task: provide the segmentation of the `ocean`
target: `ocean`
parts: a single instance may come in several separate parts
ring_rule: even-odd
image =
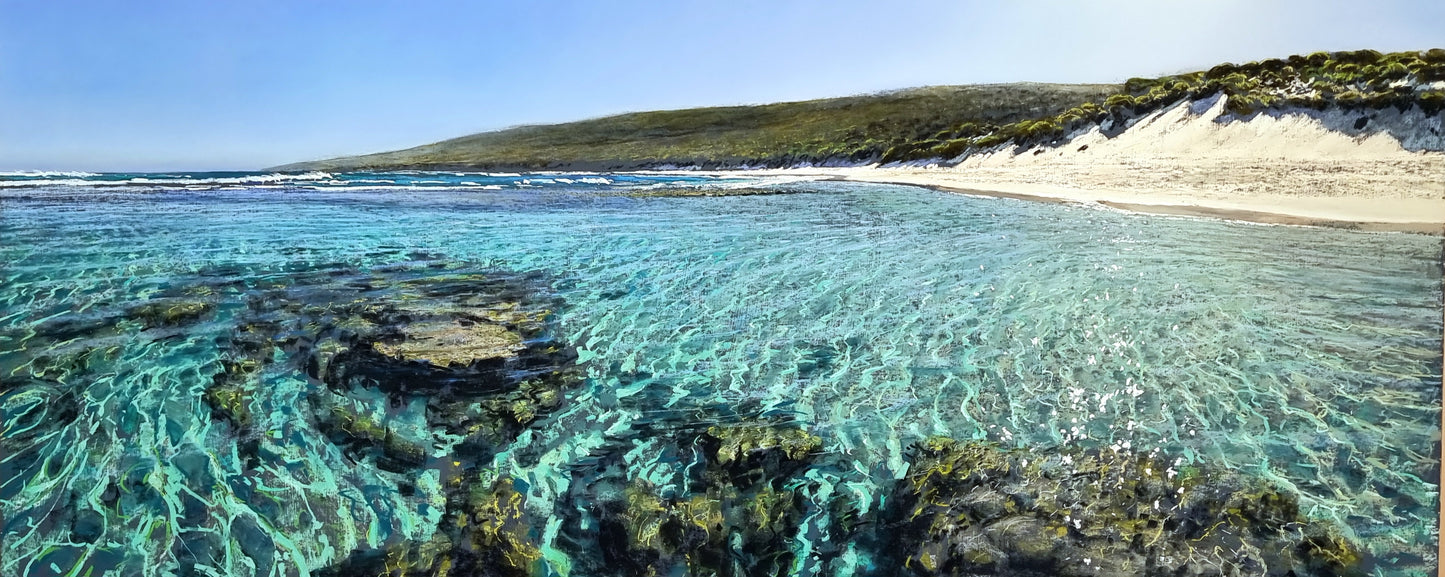
[[[629,574],[863,575],[968,573],[1155,574],[1183,565],[1207,574],[1329,573],[1344,567],[1381,575],[1431,575],[1438,538],[1442,341],[1442,241],[1437,237],[1141,215],[1093,207],[968,196],[910,187],[748,174],[602,173],[2,173],[0,186],[0,575],[361,575],[380,565],[397,574],[594,575]],[[1048,532],[1049,544],[1025,543],[1009,527]]]

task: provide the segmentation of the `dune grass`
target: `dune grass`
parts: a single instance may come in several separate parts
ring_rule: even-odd
[[[1445,49],[1434,49],[1422,52],[1381,53],[1373,50],[1313,53],[1238,65],[1230,63],[1220,64],[1208,70],[1155,78],[1128,78],[1119,93],[1108,96],[1101,105],[1090,101],[1050,116],[997,125],[963,121],[932,139],[905,143],[890,150],[880,160],[885,162],[956,158],[972,151],[992,149],[1005,145],[1026,146],[1058,142],[1076,130],[1108,121],[1122,122],[1130,117],[1149,113],[1186,99],[1198,99],[1224,93],[1228,112],[1243,118],[1260,111],[1307,108],[1312,109],[1378,110],[1393,107],[1403,111],[1417,106],[1428,115],[1440,114],[1445,107],[1445,90],[1435,84],[1445,80]]]

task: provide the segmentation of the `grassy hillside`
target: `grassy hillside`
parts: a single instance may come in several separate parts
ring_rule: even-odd
[[[1097,125],[1121,126],[1125,121],[1182,101],[1225,93],[1230,112],[1242,117],[1267,110],[1417,108],[1433,116],[1445,109],[1445,48],[1422,52],[1383,53],[1367,50],[1300,55],[1243,64],[1221,64],[1208,70],[1157,78],[1132,78],[1123,85],[1014,84],[928,87],[872,95],[776,104],[633,113],[564,124],[522,127],[468,136],[405,150],[283,166],[281,170],[450,169],[553,169],[614,170],[677,166],[722,167],[944,160],[983,150],[1061,142],[1071,133]]]
[[[752,106],[720,107],[634,113],[556,125],[528,126],[472,135],[400,151],[287,165],[281,170],[332,170],[429,168],[520,169],[562,168],[596,170],[657,167],[665,165],[736,166],[744,164],[778,166],[829,160],[855,162],[874,160],[891,148],[925,140],[964,121],[988,125],[1002,125],[1055,114],[1085,103],[1101,103],[1121,88],[1117,85],[1016,84],[926,87],[872,95]]]
[[[972,151],[992,149],[1007,145],[1034,145],[1059,141],[1072,132],[1113,119],[1116,123],[1164,108],[1185,99],[1198,99],[1224,93],[1229,112],[1241,117],[1270,110],[1303,109],[1341,109],[1349,111],[1394,107],[1403,112],[1417,106],[1427,115],[1438,115],[1445,107],[1445,49],[1434,49],[1422,52],[1383,53],[1368,50],[1300,55],[1243,64],[1221,64],[1208,70],[1150,79],[1138,78],[1128,79],[1120,93],[1109,97],[1102,103],[1090,102],[1053,115],[1004,124],[963,120],[929,138],[908,142],[888,150],[880,160],[884,162],[930,159],[951,159]]]

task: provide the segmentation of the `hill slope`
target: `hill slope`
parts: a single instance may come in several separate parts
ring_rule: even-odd
[[[1142,118],[1177,104],[1222,97],[1229,120],[1249,121],[1257,116],[1301,113],[1356,117],[1390,109],[1434,122],[1445,109],[1445,49],[1383,54],[1372,50],[1313,53],[1238,65],[1226,63],[1207,70],[1152,79],[1134,78],[1121,85],[1012,84],[926,87],[871,95],[776,104],[633,113],[563,124],[521,127],[472,135],[399,151],[287,165],[278,170],[521,169],[621,170],[672,167],[730,168],[909,163],[959,163],[973,154],[1061,145],[1092,129],[1112,137]],[[1402,127],[1353,126],[1345,132],[1388,132],[1410,150],[1440,150],[1439,139],[1413,121]]]
[[[747,165],[783,166],[804,163],[871,161],[890,148],[924,140],[959,123],[1006,124],[1059,113],[1086,103],[1100,103],[1121,89],[1117,84],[1075,85],[1020,83],[1015,84],[924,87],[870,95],[751,106],[720,107],[632,113],[556,125],[526,126],[467,136],[399,151],[286,165],[277,170],[452,169],[635,169],[670,165],[716,167]]]

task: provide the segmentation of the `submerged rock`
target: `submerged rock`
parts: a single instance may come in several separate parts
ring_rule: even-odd
[[[586,573],[600,575],[787,575],[795,562],[792,544],[806,514],[802,495],[788,486],[807,465],[822,442],[818,437],[798,428],[757,423],[732,426],[715,426],[700,434],[677,436],[675,451],[680,457],[692,446],[701,449],[701,466],[689,467],[688,491],[662,488],[645,479],[628,477],[618,453],[603,458],[592,475],[575,478],[568,504],[561,508],[571,515],[562,529],[567,551]]]
[[[702,439],[705,449],[717,471],[724,473],[729,477],[729,482],[745,485],[788,477],[807,461],[810,455],[821,448],[821,439],[805,430],[797,428],[750,424],[737,426],[713,426],[708,428]]]
[[[248,307],[234,331],[221,341],[231,358],[246,359],[223,365],[206,397],[218,415],[239,424],[256,420],[245,411],[247,390],[234,382],[257,366],[268,378],[301,379],[306,383],[299,407],[270,408],[280,414],[298,409],[306,421],[360,467],[376,467],[397,481],[396,492],[408,496],[418,488],[404,479],[432,476],[446,498],[441,522],[430,539],[396,541],[350,553],[344,560],[320,574],[529,576],[540,571],[542,523],[525,510],[520,480],[481,481],[495,452],[512,443],[535,422],[562,407],[567,391],[582,381],[573,348],[553,338],[552,313],[560,304],[536,278],[502,273],[444,273],[401,267],[368,273],[309,274],[303,278],[273,280],[269,286],[245,296]],[[286,438],[261,438],[260,445],[287,443]]]
[[[212,385],[208,387],[203,395],[203,399],[211,408],[213,412],[228,420],[241,431],[249,431],[254,421],[249,405],[252,396],[248,381],[260,368],[260,363],[250,359],[244,359],[240,361],[221,360],[222,369],[212,378]]]
[[[885,548],[900,566],[917,575],[1362,575],[1364,554],[1333,525],[1304,518],[1293,495],[1259,480],[1234,473],[1203,471],[1176,472],[1171,464],[1140,455],[1091,450],[1070,451],[1057,458],[1028,459],[1030,455],[981,443],[960,443],[947,439],[931,439],[914,447],[911,471],[896,489],[887,527],[892,546]]]
[[[395,426],[347,399],[325,391],[319,391],[311,397],[318,410],[315,415],[318,429],[331,435],[338,444],[376,449],[379,458],[378,465],[385,469],[399,472],[424,465],[431,456],[430,438],[408,433],[404,428]]]
[[[33,441],[49,432],[59,429],[76,419],[79,407],[73,387],[59,382],[36,378],[12,378],[0,383],[0,449],[5,449],[4,454],[12,456]]]
[[[524,507],[525,499],[515,486],[518,482],[509,478],[502,478],[488,486],[478,486],[455,495],[447,516],[436,534],[427,541],[397,543],[380,550],[357,552],[339,564],[321,570],[316,574],[325,577],[347,577],[355,575],[373,575],[395,577],[522,577],[542,574],[541,529],[544,520],[534,518]]]
[[[152,328],[177,326],[197,321],[214,310],[216,305],[207,301],[184,299],[169,299],[154,301],[135,306],[127,310],[128,316],[141,322],[146,329]]]
[[[470,365],[479,361],[512,357],[525,348],[520,335],[499,324],[467,322],[459,319],[449,319],[410,325],[401,328],[402,338],[399,342],[378,342],[373,345],[374,350],[385,356],[408,362],[424,362],[438,367]]]

